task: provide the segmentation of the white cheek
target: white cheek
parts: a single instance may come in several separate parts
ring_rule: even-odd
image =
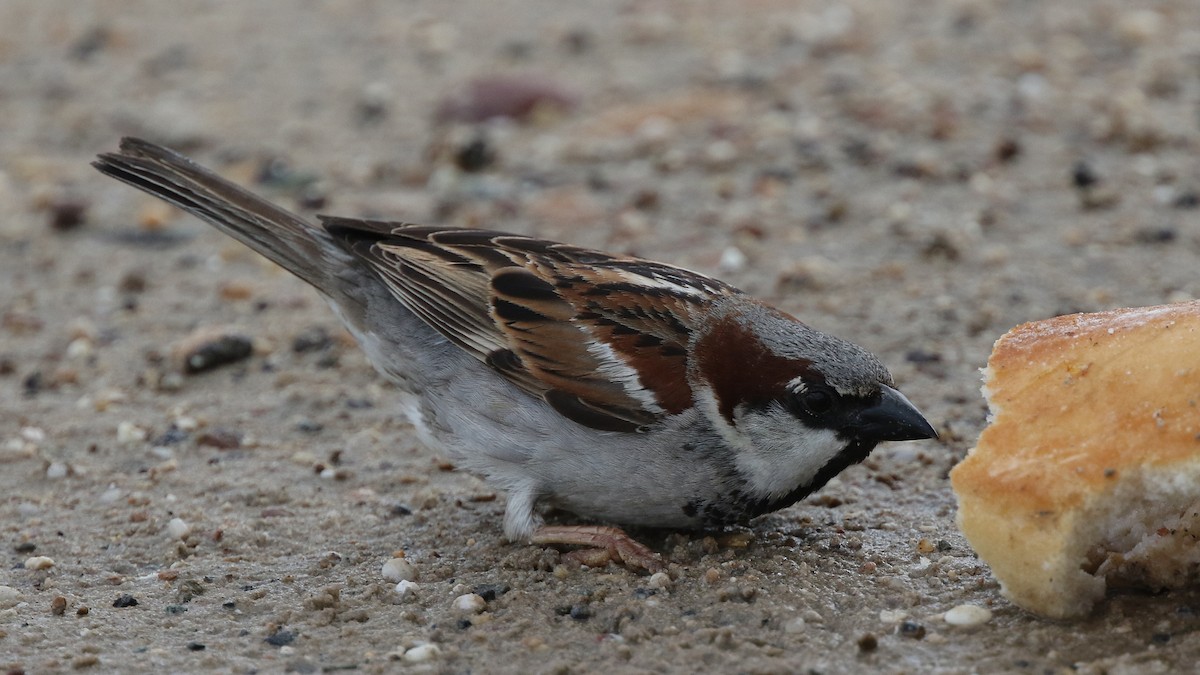
[[[722,437],[733,448],[735,466],[748,481],[752,490],[760,496],[781,497],[800,486],[810,484],[817,472],[842,451],[846,444],[831,430],[806,427],[779,406],[774,411],[749,413],[740,417],[736,426],[729,424],[720,413],[718,403],[710,388],[698,388],[695,397],[698,405]]]
[[[785,414],[773,415],[752,414],[740,421],[750,439],[751,450],[739,453],[736,462],[738,469],[749,479],[751,487],[761,493],[775,497],[783,496],[800,486],[809,484],[820,470],[844,449],[845,443],[831,430],[809,428],[799,423],[795,418]]]

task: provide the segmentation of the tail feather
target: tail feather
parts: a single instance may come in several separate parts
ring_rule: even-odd
[[[137,138],[123,138],[120,145],[120,152],[100,154],[93,164],[100,172],[164,200],[202,219],[321,290],[329,289],[329,257],[345,255],[326,231],[217,175],[176,152]]]

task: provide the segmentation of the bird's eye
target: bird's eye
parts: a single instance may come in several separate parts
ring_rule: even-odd
[[[811,387],[795,395],[795,403],[800,410],[815,417],[822,417],[834,411],[838,401],[835,393],[823,387]]]

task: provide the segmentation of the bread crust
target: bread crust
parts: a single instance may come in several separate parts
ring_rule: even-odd
[[[1135,582],[1161,586],[1194,581],[1195,571],[1187,560],[1177,560],[1160,570],[1152,558],[1129,566],[1119,548],[1135,541],[1147,551],[1138,529],[1185,519],[1178,527],[1189,530],[1189,511],[1200,502],[1200,301],[1063,316],[1017,326],[997,341],[985,372],[984,392],[991,409],[991,421],[966,459],[950,473],[959,502],[958,525],[1001,582],[1007,596],[1028,609],[1054,618],[1084,614],[1104,593],[1107,581],[1137,571]],[[1200,550],[1195,531],[1181,532],[1180,546]]]

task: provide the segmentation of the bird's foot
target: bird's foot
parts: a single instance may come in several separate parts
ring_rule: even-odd
[[[564,557],[571,561],[591,567],[598,567],[614,562],[632,569],[643,569],[651,573],[665,570],[665,564],[661,556],[632,538],[619,528],[608,526],[544,526],[536,530],[530,538],[533,543],[541,545],[551,544],[589,547],[565,553]]]

